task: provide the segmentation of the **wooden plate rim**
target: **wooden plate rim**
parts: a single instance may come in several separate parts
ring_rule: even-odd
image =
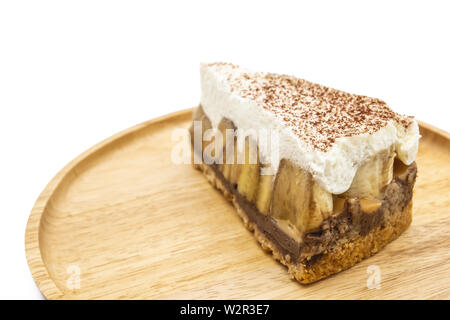
[[[40,221],[49,200],[58,186],[65,176],[69,172],[82,161],[116,140],[138,131],[148,126],[186,116],[192,112],[194,108],[190,108],[162,116],[142,123],[115,134],[90,148],[75,158],[56,174],[54,178],[48,183],[37,199],[31,212],[26,226],[25,237],[25,250],[27,262],[34,280],[44,297],[48,299],[65,299],[64,293],[58,288],[49,274],[41,255],[39,243],[39,231]],[[426,123],[418,121],[422,134],[431,134],[440,137],[450,143],[450,133]]]

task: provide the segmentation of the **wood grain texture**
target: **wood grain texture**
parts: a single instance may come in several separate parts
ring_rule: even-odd
[[[289,279],[285,268],[264,252],[246,229],[232,207],[219,192],[212,188],[200,172],[185,164],[177,165],[172,163],[170,155],[175,142],[170,139],[174,128],[188,128],[192,110],[186,110],[144,123],[111,137],[77,157],[55,176],[39,197],[30,215],[26,231],[26,255],[32,275],[44,296],[50,299],[246,299],[389,299],[450,298],[450,134],[426,124],[420,123],[422,137],[417,161],[419,174],[415,190],[413,223],[405,233],[379,253],[348,270],[313,284],[305,286]],[[379,290],[365,287],[368,278],[367,267],[375,264],[381,269],[381,286]],[[79,271],[79,289],[72,283],[74,270]]]

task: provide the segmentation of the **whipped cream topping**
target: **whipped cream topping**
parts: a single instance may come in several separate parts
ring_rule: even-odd
[[[350,186],[358,167],[373,155],[393,145],[399,159],[408,165],[414,161],[417,154],[420,135],[417,122],[411,117],[403,116],[393,112],[382,100],[352,94],[329,88],[290,76],[267,73],[255,72],[227,63],[201,64],[201,104],[205,113],[211,121],[212,126],[216,128],[223,117],[232,121],[237,128],[245,130],[273,130],[279,137],[278,159],[287,158],[312,174],[315,180],[331,193],[337,194],[345,192]],[[278,163],[272,163],[272,167],[277,170]]]

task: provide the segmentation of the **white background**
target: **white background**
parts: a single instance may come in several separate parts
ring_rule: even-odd
[[[414,115],[419,119],[449,131],[450,13],[445,1],[310,1],[308,5],[295,1],[208,1],[69,1],[0,1],[0,49],[1,171],[0,278],[0,298],[42,298],[31,277],[24,254],[24,230],[29,213],[36,199],[49,180],[66,164],[81,152],[112,134],[149,119],[174,111],[195,106],[199,100],[199,62],[228,61],[258,70],[290,74],[347,91],[381,98],[398,112]]]

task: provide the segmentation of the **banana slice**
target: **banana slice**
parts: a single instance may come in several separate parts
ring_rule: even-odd
[[[361,210],[365,213],[366,213],[370,214],[376,211],[381,207],[382,203],[381,201],[377,200],[362,199],[360,200],[360,204]]]
[[[235,139],[234,136],[227,139],[227,130],[236,130],[234,123],[230,120],[226,118],[222,118],[218,126],[218,130],[222,133],[223,144],[222,162],[224,163],[218,165],[219,169],[227,180],[230,180],[231,169],[232,163],[237,163],[233,161],[235,161],[236,153],[228,155],[229,159],[227,159],[227,150],[230,150],[231,153],[233,148],[235,147],[234,143]]]
[[[276,218],[289,220],[293,224],[302,232],[312,232],[318,229],[324,219],[328,217],[333,211],[333,199],[331,194],[314,182],[310,174],[287,159],[282,159],[274,183],[274,189],[272,197],[271,214]]]
[[[393,167],[395,155],[394,148],[393,147],[380,152],[360,166],[357,171],[350,188],[341,196],[348,198],[375,199],[380,199],[385,186],[390,183],[393,177]]]
[[[344,198],[339,197],[335,195],[333,197],[333,209],[332,214],[333,216],[337,216],[343,212],[345,208],[346,199]]]
[[[403,175],[409,167],[409,166],[404,164],[402,161],[397,158],[395,158],[394,163],[394,176],[398,177],[399,176]]]
[[[201,132],[198,134],[202,135],[196,139],[201,139],[201,144],[196,145],[194,142],[195,141],[194,122],[193,123],[189,129],[191,140],[192,145],[194,146],[195,156],[203,155],[203,152],[208,145],[213,141],[206,141],[203,139],[203,135],[205,131],[211,129],[212,125],[209,119],[205,114],[201,106],[200,106],[195,109],[195,110],[193,114],[193,120],[196,121],[200,121],[201,123]]]
[[[231,183],[236,184],[237,184],[240,176],[242,165],[238,163],[238,156],[237,139],[234,139],[233,163],[229,164],[226,165],[229,167],[229,175],[228,173],[229,178],[228,178]]]
[[[332,214],[333,210],[333,199],[332,194],[328,192],[322,187],[318,183],[313,182],[312,195],[311,209],[310,214],[311,215],[307,230],[318,229],[323,220],[328,218]]]
[[[272,196],[273,180],[273,175],[260,175],[259,187],[258,188],[256,204],[257,207],[260,212],[266,215],[269,213],[271,197]]]
[[[259,184],[260,172],[260,165],[258,157],[258,151],[256,145],[252,145],[249,137],[246,137],[244,150],[245,154],[245,164],[236,164],[241,167],[239,174],[238,183],[238,191],[247,198],[247,200],[253,203],[257,200],[256,199]],[[253,147],[256,150],[252,150]],[[252,151],[254,153],[252,156]]]

